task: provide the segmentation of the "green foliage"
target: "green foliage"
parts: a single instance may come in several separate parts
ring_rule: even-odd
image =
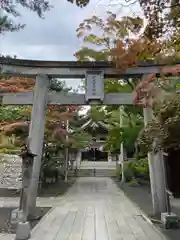
[[[69,2],[73,4],[75,3],[77,6],[82,8],[88,5],[89,1],[90,0],[66,0]]]
[[[131,127],[130,124],[128,127],[124,127],[123,132],[122,139],[123,144],[124,142],[124,148],[131,152],[131,151],[135,150],[135,145],[138,135],[140,131],[143,127],[142,122],[141,125],[136,125]]]
[[[129,184],[131,187],[136,187],[140,186],[139,182],[135,179],[134,179],[130,181]]]
[[[131,152],[135,150],[135,143],[138,135],[141,129],[143,128],[142,109],[133,106],[127,105],[129,106],[123,106],[123,127],[120,127],[120,117],[119,106],[105,106],[101,107],[97,106],[92,106],[88,112],[87,111],[87,116],[91,117],[87,119],[91,119],[96,122],[101,121],[109,125],[109,131],[106,143],[105,144],[105,149],[110,151],[115,152],[119,151],[121,142],[123,142],[126,149]],[[120,92],[124,93],[133,91],[130,85],[122,81],[118,81],[113,79],[107,79],[105,82],[105,88],[106,92]]]
[[[76,131],[72,134],[70,142],[71,143],[70,145],[70,149],[76,149],[74,150],[85,148],[88,146],[91,139],[91,136],[89,134],[82,130],[76,129],[78,130],[74,130]]]
[[[120,20],[116,18],[116,15],[111,12],[107,12],[107,16],[105,20],[101,17],[93,16],[90,18],[84,20],[79,26],[77,30],[77,37],[82,39],[84,45],[79,51],[74,54],[78,60],[84,61],[91,60],[89,61],[96,60],[111,60],[112,54],[111,50],[115,46],[117,39],[123,39],[128,46],[128,39],[130,34],[138,34],[143,26],[143,20],[138,17],[134,17],[134,18],[126,16],[122,17]],[[92,33],[96,29],[97,34]]]
[[[22,110],[27,107],[22,106],[18,106],[14,107],[10,106],[0,106],[0,123],[5,122],[12,122],[20,120],[29,120],[30,116],[29,114],[24,114],[26,113],[22,111]]]
[[[51,183],[57,183],[59,174],[60,161],[58,157],[58,154],[61,149],[61,145],[60,144],[54,145],[53,144],[49,145],[48,144],[44,144],[42,161],[41,168],[40,177],[40,181],[42,184],[42,186],[46,186],[47,182],[47,178],[51,180]]]
[[[123,109],[121,112],[123,123],[122,127],[120,127],[120,111],[119,109],[111,112],[109,118],[110,125],[109,128],[109,134],[106,143],[105,148],[110,151],[115,152],[120,151],[120,144],[123,143],[124,147],[127,151],[132,152],[135,150],[135,143],[140,131],[143,127],[143,122],[142,117],[135,112],[135,114],[132,110],[132,112],[126,110],[126,113]]]
[[[142,9],[148,21],[148,23],[146,31],[146,36],[151,40],[154,38],[159,38],[167,34],[169,35],[167,36],[172,36],[174,32],[176,32],[179,28],[179,22],[180,16],[179,18],[180,7],[179,0],[147,0],[149,1],[144,0],[140,0],[139,2]]]
[[[75,54],[76,58],[81,61],[87,61],[96,59],[96,61],[101,61],[108,60],[108,54],[107,56],[108,52],[107,49],[102,49],[102,51],[100,52],[97,50],[86,47],[82,47],[78,52],[78,53]]]
[[[88,19],[85,19],[79,26],[77,30],[77,36],[82,40],[83,44],[81,49],[75,53],[76,58],[81,61],[103,61],[112,60],[112,49],[115,47],[117,40],[121,39],[127,48],[129,47],[130,43],[129,39],[131,34],[138,34],[142,30],[143,24],[143,20],[139,18],[123,17],[119,19],[111,12],[107,12],[106,19],[100,17],[94,16]],[[125,126],[119,128],[119,106],[104,106],[103,111],[101,107],[96,107],[96,111],[94,106],[89,112],[91,112],[91,118],[96,121],[101,121],[105,122],[109,124],[109,131],[108,138],[106,143],[105,148],[113,152],[119,151],[120,143],[123,142],[126,148],[130,151],[134,150],[134,145],[139,132],[142,127],[142,121],[140,120],[141,124],[137,123],[139,120],[139,116],[142,116],[142,109],[131,106],[124,106],[124,112]],[[134,88],[139,80],[140,79],[126,79],[126,81],[122,80],[112,79],[105,79],[105,92],[112,93],[118,92],[121,93],[130,93]],[[136,117],[138,121],[135,120]]]
[[[100,106],[91,106],[91,107],[87,112],[87,116],[89,121],[90,119],[95,122],[102,121],[104,121],[106,119],[106,115],[102,107]]]
[[[19,155],[21,153],[21,149],[6,148],[5,148],[0,148],[0,153],[9,154],[13,154],[11,155],[15,154],[13,155]]]
[[[10,151],[6,148],[0,148],[0,153],[4,153],[6,154]]]
[[[8,31],[12,32],[17,31],[23,28],[25,26],[22,24],[23,25],[19,24],[14,24],[12,20],[8,18],[9,17],[1,14],[3,13],[0,13],[0,34],[1,34]]]
[[[149,172],[148,161],[146,157],[145,159],[135,160],[125,161],[124,164],[124,174],[126,182],[130,182],[135,180],[139,182],[140,183],[142,183],[146,181],[148,182],[149,180]],[[117,173],[117,177],[121,178],[121,168],[120,166],[117,170],[116,175]]]
[[[43,0],[24,0],[6,1],[2,0],[0,3],[0,10],[1,8],[0,17],[0,34],[9,31],[13,32],[21,29],[24,28],[25,24],[15,23],[18,21],[14,21],[14,18],[19,17],[21,16],[21,12],[18,10],[20,5],[21,6],[30,10],[31,11],[36,13],[39,17],[43,19],[44,17],[44,13],[48,11],[52,8],[52,6],[49,1]],[[78,7],[85,7],[89,2],[89,0],[66,0],[71,3],[75,3]]]
[[[128,182],[132,181],[135,177],[135,170],[133,164],[130,162],[128,162],[124,164],[124,173],[125,181]]]
[[[1,129],[5,135],[11,135],[13,132],[16,136],[16,137],[20,136],[22,132],[26,132],[26,136],[27,135],[29,126],[29,122],[31,117],[31,106],[0,106],[0,123]],[[67,106],[55,106],[51,105],[53,106],[48,106],[48,108],[46,116],[46,123],[45,138],[49,137],[51,134],[51,138],[52,138],[53,132],[55,128],[57,129],[61,128],[63,123],[68,117],[72,116],[73,119],[73,113],[67,113]],[[65,82],[58,79],[52,79],[50,87],[51,90],[58,92],[67,92],[71,90],[71,89],[66,86]],[[34,83],[33,79],[31,82],[26,84],[26,81],[25,83],[25,87],[32,89]],[[18,88],[20,88],[20,91],[23,91],[24,87],[24,85],[20,83],[24,80],[24,79],[20,79],[19,83]],[[6,83],[6,80],[4,80],[4,83]],[[72,106],[68,106],[69,109]],[[49,138],[49,140],[53,140],[52,139]],[[10,86],[7,83],[8,87]]]
[[[162,103],[157,106],[156,107],[156,118],[144,128],[141,132],[139,136],[138,143],[142,150],[151,150],[156,151],[159,149],[163,149],[167,151],[174,149],[180,149],[180,133],[179,129],[180,123],[180,93],[174,93],[170,98],[166,100]]]
[[[15,146],[13,144],[7,143],[1,143],[0,145],[0,149],[15,149]]]
[[[0,146],[0,153],[8,154],[12,154],[16,148],[13,144],[7,143],[1,143]]]
[[[141,178],[145,180],[149,180],[149,169],[148,162],[147,158],[143,158],[145,159],[141,159],[137,161],[136,161],[135,165],[134,169],[135,167],[135,177],[137,178]]]
[[[29,0],[15,0],[14,2],[12,1],[1,1],[0,5],[1,9],[0,18],[0,34],[1,34],[7,31],[17,31],[24,27],[26,25],[22,24],[16,24],[13,20],[14,17],[18,17],[22,15],[21,14],[20,11],[16,10],[18,9],[18,5],[20,5],[36,13],[39,17],[43,18],[43,13],[49,10],[50,10],[51,7],[48,1],[40,0],[35,0],[37,1],[32,0],[28,1]],[[12,17],[12,18],[10,17],[11,15]]]
[[[51,78],[50,89],[50,90],[58,92],[63,92],[61,91],[66,92],[68,92],[72,89],[68,87],[67,88],[65,81],[60,80],[55,78],[53,78],[52,80]]]

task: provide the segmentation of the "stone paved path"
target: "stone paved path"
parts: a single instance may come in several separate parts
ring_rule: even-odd
[[[140,211],[117,187],[110,178],[80,178],[69,190],[67,194],[62,198],[55,202],[55,206],[41,221],[33,230],[31,240],[37,240],[41,239],[46,240],[153,240],[165,240],[166,238],[156,231],[142,216]]]

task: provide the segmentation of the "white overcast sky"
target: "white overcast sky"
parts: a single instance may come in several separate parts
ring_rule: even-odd
[[[77,39],[76,34],[76,30],[78,26],[84,19],[93,15],[104,15],[107,10],[112,10],[112,8],[108,7],[108,0],[90,0],[90,4],[85,8],[82,9],[77,7],[75,4],[70,3],[65,0],[51,0],[52,5],[54,5],[50,12],[45,14],[45,19],[41,19],[37,17],[35,13],[31,12],[24,8],[20,8],[22,15],[19,21],[26,24],[26,27],[22,30],[18,32],[11,33],[7,33],[3,35],[0,35],[0,53],[5,54],[15,55],[19,58],[27,59],[50,60],[75,60],[73,55],[80,47],[81,42]],[[123,8],[119,4],[113,7],[116,13],[118,12],[119,16],[122,16],[126,14],[131,15],[135,12],[137,15],[140,10],[138,6]],[[71,86],[75,88],[80,84],[80,80],[75,80],[67,80],[67,85]],[[120,3],[124,0],[119,0]]]

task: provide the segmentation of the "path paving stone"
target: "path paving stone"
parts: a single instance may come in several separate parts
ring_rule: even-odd
[[[154,229],[149,223],[144,220],[139,209],[129,200],[110,178],[79,178],[75,184],[69,189],[67,194],[56,202],[53,209],[49,213],[35,228],[32,232],[31,240],[38,240],[42,238],[45,240],[153,240],[167,240],[167,238]]]
[[[0,240],[15,240],[15,234],[0,234]]]

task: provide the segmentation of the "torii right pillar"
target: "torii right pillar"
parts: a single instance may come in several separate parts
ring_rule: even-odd
[[[149,169],[150,177],[151,191],[152,197],[153,211],[154,215],[159,215],[162,213],[167,211],[166,193],[165,176],[164,162],[162,151],[159,151],[159,152],[155,154],[152,152],[148,152],[148,157]],[[147,108],[143,108],[144,116],[144,124],[145,126],[149,123],[148,122],[152,120],[153,116],[153,111],[151,107],[145,107]]]

